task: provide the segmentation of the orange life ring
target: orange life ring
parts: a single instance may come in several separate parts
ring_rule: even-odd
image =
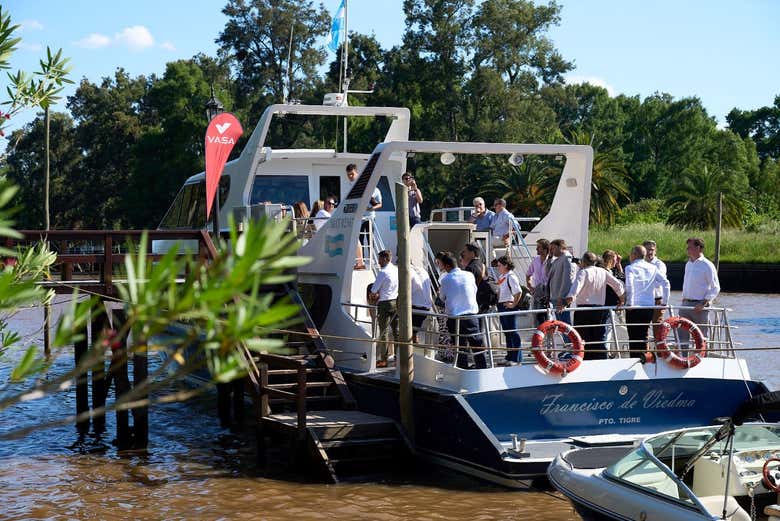
[[[686,369],[694,367],[700,363],[702,358],[706,357],[707,347],[707,342],[700,328],[691,321],[685,318],[676,316],[671,316],[661,322],[655,330],[655,335],[656,345],[659,352],[659,356],[667,361],[671,366],[682,369]],[[695,346],[695,352],[686,357],[682,357],[669,349],[666,342],[666,338],[671,330],[680,327],[688,331]]]
[[[580,336],[574,328],[568,324],[564,322],[556,320],[548,320],[537,327],[532,337],[532,352],[538,364],[542,369],[551,374],[564,376],[576,370],[580,365],[584,356],[584,345]],[[572,344],[573,353],[571,358],[564,363],[550,359],[544,351],[543,346],[545,335],[560,332],[568,337]]]

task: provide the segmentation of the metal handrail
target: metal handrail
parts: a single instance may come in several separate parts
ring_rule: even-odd
[[[458,339],[455,349],[466,348],[459,341],[458,329],[462,319],[477,319],[481,326],[479,334],[487,339],[486,351],[490,354],[490,368],[495,366],[491,353],[497,349],[504,349],[502,341],[497,347],[492,344],[492,334],[504,335],[514,332],[530,336],[533,332],[537,331],[537,327],[518,327],[514,329],[505,329],[501,327],[493,327],[493,319],[505,316],[535,316],[543,312],[551,319],[558,319],[556,311],[551,308],[518,310],[500,312],[496,311],[470,315],[452,316],[436,311],[413,310],[413,314],[421,315],[433,318],[436,325],[440,319],[454,319],[456,323],[456,332],[452,335]],[[617,335],[616,314],[622,310],[645,309],[658,309],[667,310],[673,315],[681,309],[694,309],[689,306],[593,306],[595,307],[567,308],[563,311],[575,314],[579,311],[609,311],[613,338],[584,343],[586,349],[589,344],[605,344],[610,352],[614,346],[614,350],[619,356],[626,351],[620,348],[620,340]],[[708,339],[709,350],[708,354],[717,358],[722,357],[731,358],[735,356],[727,324],[722,324],[718,318],[714,323],[700,324],[712,331],[725,331],[726,340]],[[354,319],[356,323],[368,323],[357,318],[357,308],[375,308],[376,306],[356,303],[342,302],[342,306],[355,308]],[[576,329],[589,328],[603,328],[610,327],[606,321],[600,324],[577,325]],[[724,316],[728,308],[708,308],[714,312]],[[372,321],[372,337],[376,337],[375,321]],[[415,332],[436,332],[420,328],[415,328]],[[646,342],[655,343],[655,338],[645,338]],[[627,323],[626,326],[646,324],[642,323]],[[647,327],[653,327],[656,323],[647,323]],[[521,348],[522,352],[527,354],[528,348]],[[555,339],[551,348],[556,348]],[[440,344],[436,344],[436,348],[444,347]],[[420,344],[424,349],[427,344]],[[567,349],[562,346],[561,350]]]
[[[440,214],[443,216],[447,213],[452,212],[459,212],[459,220],[454,222],[467,222],[468,218],[462,216],[461,212],[468,212],[473,213],[475,207],[471,206],[463,206],[461,207],[457,207],[439,208],[431,210],[430,219],[431,222],[453,222],[442,219],[439,221],[434,220],[434,216]],[[537,222],[542,219],[539,217],[517,217],[513,216],[516,222]]]

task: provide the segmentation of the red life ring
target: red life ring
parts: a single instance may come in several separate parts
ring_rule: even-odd
[[[700,363],[702,358],[706,357],[707,347],[707,342],[700,328],[691,321],[685,318],[676,316],[671,316],[661,322],[655,330],[655,338],[659,356],[667,361],[671,366],[682,369],[686,369],[694,367]],[[671,330],[681,327],[688,331],[695,346],[695,352],[684,358],[669,349],[666,342],[666,338]]]
[[[565,376],[578,368],[583,360],[584,354],[584,345],[580,336],[574,328],[568,324],[564,322],[556,320],[549,320],[539,325],[532,337],[532,352],[539,366],[545,371],[552,374]],[[543,346],[545,335],[560,332],[568,337],[572,344],[573,353],[571,358],[564,363],[550,359],[544,351]]]

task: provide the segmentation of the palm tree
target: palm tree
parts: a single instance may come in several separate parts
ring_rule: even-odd
[[[591,222],[598,225],[609,225],[613,224],[622,204],[630,201],[630,192],[627,185],[628,177],[624,163],[618,154],[617,150],[602,151],[598,149],[599,144],[594,142],[594,137],[590,132],[573,130],[566,142],[570,144],[593,146],[594,152],[591,185],[591,193],[590,214]]]
[[[529,157],[519,166],[509,166],[509,174],[505,177],[495,178],[488,187],[489,191],[506,200],[508,209],[514,214],[518,214],[526,216],[538,216],[546,214],[549,210],[557,182],[557,177],[554,170],[542,159],[538,157]],[[494,166],[493,171],[506,170],[506,164]],[[492,161],[500,161],[493,157]]]
[[[717,225],[719,192],[723,194],[723,224],[732,227],[741,227],[745,208],[745,202],[736,192],[728,174],[717,168],[710,169],[705,165],[703,169],[690,172],[676,178],[673,182],[670,197],[665,201],[670,209],[670,215],[667,222],[686,228],[711,229]]]

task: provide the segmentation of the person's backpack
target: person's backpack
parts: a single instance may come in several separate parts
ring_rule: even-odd
[[[498,304],[499,296],[499,287],[497,282],[489,275],[480,282],[477,289],[477,299],[480,311],[483,312],[490,307]]]

